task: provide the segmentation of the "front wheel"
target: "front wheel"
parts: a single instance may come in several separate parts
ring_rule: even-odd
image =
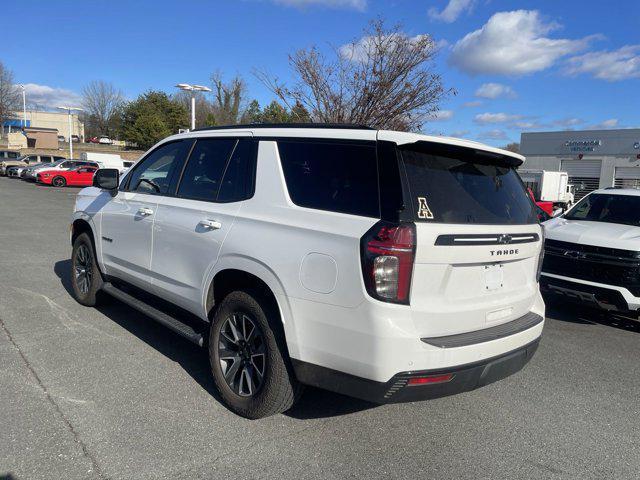
[[[246,291],[233,291],[226,296],[218,308],[212,322],[209,339],[209,356],[214,382],[224,402],[230,410],[246,418],[254,419],[261,418],[286,411],[292,406],[301,391],[301,387],[296,380],[291,368],[281,328],[276,322],[280,321],[275,312],[269,311],[268,302],[262,301],[258,292]]]
[[[65,187],[66,185],[66,180],[65,178],[60,176],[55,176],[52,181],[52,185],[55,187]]]
[[[96,261],[92,242],[87,233],[82,233],[74,241],[71,260],[71,281],[75,298],[81,304],[87,306],[94,306],[97,304],[99,291],[102,286],[102,276]]]

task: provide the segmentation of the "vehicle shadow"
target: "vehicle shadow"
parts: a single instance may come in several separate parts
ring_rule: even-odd
[[[547,317],[564,322],[607,326],[633,332],[640,333],[640,321],[636,320],[629,314],[622,314],[609,312],[583,307],[579,305],[570,303],[560,303],[556,301],[551,302],[545,299],[546,305],[546,313]]]
[[[157,323],[150,318],[118,300],[112,299],[96,307],[101,313],[138,338],[182,367],[198,384],[218,401],[222,403],[212,379],[207,350],[197,346]],[[340,416],[373,408],[379,405],[316,388],[308,387],[293,408],[283,414],[299,420],[324,418]],[[65,259],[55,263],[54,270],[68,294],[73,295],[71,280],[71,260]]]

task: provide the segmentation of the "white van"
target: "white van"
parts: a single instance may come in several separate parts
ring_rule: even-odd
[[[123,160],[119,154],[114,154],[91,152],[85,152],[81,153],[81,160],[96,162],[100,168],[115,168],[121,173],[131,166],[131,162]]]

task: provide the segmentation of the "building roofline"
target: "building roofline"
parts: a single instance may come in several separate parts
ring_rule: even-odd
[[[635,132],[639,132],[640,128],[617,128],[613,129],[594,129],[558,130],[541,131],[525,132],[521,132],[521,136],[524,135],[552,134],[581,134],[585,133],[592,134],[601,134],[605,133],[610,134]]]

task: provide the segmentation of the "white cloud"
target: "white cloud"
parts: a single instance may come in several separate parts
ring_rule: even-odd
[[[485,139],[500,140],[507,140],[508,138],[506,132],[500,129],[492,129],[494,130],[485,131],[480,133],[479,138]]]
[[[367,6],[367,0],[273,0],[275,4],[300,8],[304,8],[314,6],[320,6],[332,8],[342,8],[353,9],[361,11],[365,10]]]
[[[440,39],[435,42],[435,45],[438,50],[441,50],[446,48],[450,45],[448,41],[445,39]]]
[[[483,74],[524,75],[550,68],[561,57],[578,52],[586,47],[593,36],[577,40],[563,39],[552,39],[545,36],[552,31],[558,29],[559,25],[555,23],[546,23],[541,19],[538,11],[517,10],[509,12],[499,12],[493,15],[483,27],[466,35],[453,46],[450,61],[460,69],[472,74]]]
[[[474,117],[474,121],[479,124],[490,124],[503,123],[514,122],[523,118],[523,115],[518,115],[502,113],[490,113],[486,113],[478,114]]]
[[[565,128],[571,128],[585,123],[584,120],[580,119],[581,118],[569,117],[571,118],[567,118],[554,121],[554,125]]]
[[[432,121],[445,121],[449,120],[454,117],[454,112],[450,110],[437,110],[439,111],[433,113],[430,117],[431,122]]]
[[[578,56],[569,59],[566,73],[570,75],[574,75],[586,73],[592,75],[596,78],[613,82],[633,78],[640,78],[640,45],[627,45],[617,50],[611,51],[601,51],[591,52]]]
[[[509,86],[498,83],[484,83],[475,91],[475,96],[483,98],[491,99],[495,99],[499,97],[515,98],[516,94],[514,90]]]
[[[459,131],[454,131],[450,132],[448,136],[452,137],[463,138],[469,135],[470,131],[468,130],[457,130]]]
[[[474,100],[476,101],[469,101],[462,104],[463,107],[471,108],[473,107],[477,107],[483,105],[483,102],[479,100]]]
[[[452,23],[466,10],[470,10],[475,2],[475,0],[449,0],[447,6],[440,12],[435,8],[429,9],[428,13],[431,18],[448,23]]]
[[[369,55],[374,53],[374,50],[376,37],[370,36],[365,36],[354,42],[343,45],[339,48],[339,54],[344,58],[356,62],[364,62],[368,59]],[[379,43],[385,42],[384,48],[392,50],[397,46],[396,42],[399,37],[408,38],[410,42],[414,45],[423,40],[428,39],[430,43],[434,43],[429,35],[417,35],[413,37],[408,37],[401,33],[395,33],[390,35],[385,36]]]
[[[599,130],[608,129],[621,128],[619,124],[619,120],[615,118],[611,118],[611,119],[604,120],[604,121],[598,124],[591,125],[586,128],[588,130]]]
[[[80,95],[70,90],[31,83],[24,84],[26,93],[26,101],[28,106],[36,106],[44,108],[54,108],[65,105],[72,106],[79,106],[82,100]]]
[[[547,127],[547,125],[533,121],[516,121],[509,125],[513,128],[530,131],[533,130],[541,130]]]

